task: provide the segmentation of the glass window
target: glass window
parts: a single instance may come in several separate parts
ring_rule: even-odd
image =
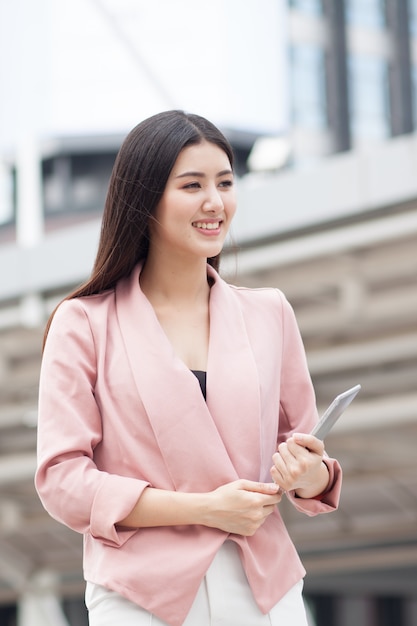
[[[409,20],[409,29],[410,33],[413,37],[417,37],[417,0],[409,0],[408,2]]]
[[[290,8],[293,8],[301,12],[313,15],[321,15],[323,11],[322,0],[289,0],[289,4]]]
[[[97,211],[103,209],[107,189],[115,157],[114,153],[99,153],[95,154],[77,154],[56,156],[43,162],[43,182],[44,204],[46,214],[60,214],[70,212]]]
[[[359,55],[352,55],[348,61],[349,98],[352,139],[379,139],[390,135],[389,114],[388,66],[386,61],[382,58]]]
[[[345,5],[346,19],[347,23],[353,26],[368,28],[380,29],[385,27],[385,4],[384,0],[346,0]]]
[[[295,125],[309,128],[322,129],[327,126],[327,118],[324,50],[316,46],[306,45],[297,45],[290,48],[290,61],[292,121]]]

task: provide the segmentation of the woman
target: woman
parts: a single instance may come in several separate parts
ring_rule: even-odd
[[[84,535],[84,574],[87,582],[86,599],[91,626],[157,624],[200,626],[220,622],[228,626],[306,625],[301,592],[305,572],[280,517],[279,506],[283,491],[297,509],[311,516],[337,508],[342,474],[337,461],[325,457],[322,442],[307,434],[317,420],[314,394],[298,329],[291,307],[277,289],[241,289],[225,283],[217,273],[220,253],[236,208],[232,149],[220,131],[203,117],[170,110],[147,119],[131,131],[120,150],[111,177],[96,260],[90,280],[59,305],[47,330],[40,384],[38,463],[36,485],[44,506],[53,517]]]

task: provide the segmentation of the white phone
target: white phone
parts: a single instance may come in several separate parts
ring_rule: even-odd
[[[311,434],[321,440],[325,438],[333,426],[361,389],[361,385],[359,384],[337,396],[330,405],[311,432]]]

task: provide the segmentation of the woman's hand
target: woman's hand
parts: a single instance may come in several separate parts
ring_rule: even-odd
[[[248,536],[252,536],[274,510],[275,506],[281,501],[282,495],[278,485],[271,483],[262,483],[241,479],[222,486],[205,495],[209,496],[204,515],[204,525],[217,528],[226,532]]]
[[[248,480],[240,479],[219,487],[210,492],[198,493],[189,493],[157,489],[150,487],[145,488],[132,510],[126,517],[118,522],[118,526],[133,528],[138,528],[197,524],[220,529],[226,532],[248,536],[253,535],[271,513],[282,498],[282,492],[276,483],[262,483]]]
[[[274,464],[271,470],[271,475],[275,483],[286,491],[295,490],[297,495],[302,498],[313,498],[325,491],[329,481],[329,473],[327,467],[323,461],[324,449],[324,443],[312,435],[304,434],[294,434],[287,441],[280,444],[277,451],[272,458]]]

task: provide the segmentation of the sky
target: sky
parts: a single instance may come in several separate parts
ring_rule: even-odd
[[[287,122],[286,81],[285,0],[35,0],[0,0],[0,83],[3,96],[0,103],[0,152],[8,152],[27,136],[38,138],[71,135],[126,132],[144,118],[165,109],[181,108],[204,115],[222,127],[269,134],[281,133]]]

